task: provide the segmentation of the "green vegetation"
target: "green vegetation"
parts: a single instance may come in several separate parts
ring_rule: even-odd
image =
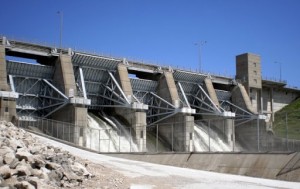
[[[285,107],[281,110],[276,113],[275,114],[275,121],[273,125],[273,128],[276,135],[280,137],[286,138],[287,134],[287,129],[288,131],[288,138],[292,139],[296,139],[300,140],[300,98],[299,98],[293,102]]]

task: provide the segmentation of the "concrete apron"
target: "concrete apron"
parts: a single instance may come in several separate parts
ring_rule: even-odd
[[[128,159],[166,165],[209,171],[255,177],[291,181],[300,182],[300,152],[296,152],[294,153],[159,153],[155,154],[139,153],[106,154],[106,155]]]

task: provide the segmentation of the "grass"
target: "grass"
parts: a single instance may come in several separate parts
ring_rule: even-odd
[[[286,137],[288,133],[288,138],[300,140],[300,98],[299,98],[279,111],[275,113],[275,120],[273,126],[274,131],[277,136],[281,137],[286,138]]]

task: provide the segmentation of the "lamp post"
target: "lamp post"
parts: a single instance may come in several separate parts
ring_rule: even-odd
[[[273,63],[279,64],[279,68],[280,74],[279,80],[281,83],[281,77],[282,79],[281,75],[282,77],[282,71],[281,62],[274,61],[276,62]]]
[[[63,12],[62,11],[58,11],[57,14],[59,14],[60,18],[60,53],[62,50],[62,37],[63,23]]]
[[[199,50],[199,74],[202,70],[202,63],[201,48],[202,46],[208,42],[206,41],[200,41],[194,44],[197,46],[198,46]]]

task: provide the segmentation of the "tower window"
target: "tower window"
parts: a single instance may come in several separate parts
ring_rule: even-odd
[[[257,75],[257,71],[255,69],[254,71],[254,75]]]
[[[257,79],[254,79],[254,83],[257,84]]]
[[[255,62],[253,63],[254,67],[256,67],[256,63]]]

